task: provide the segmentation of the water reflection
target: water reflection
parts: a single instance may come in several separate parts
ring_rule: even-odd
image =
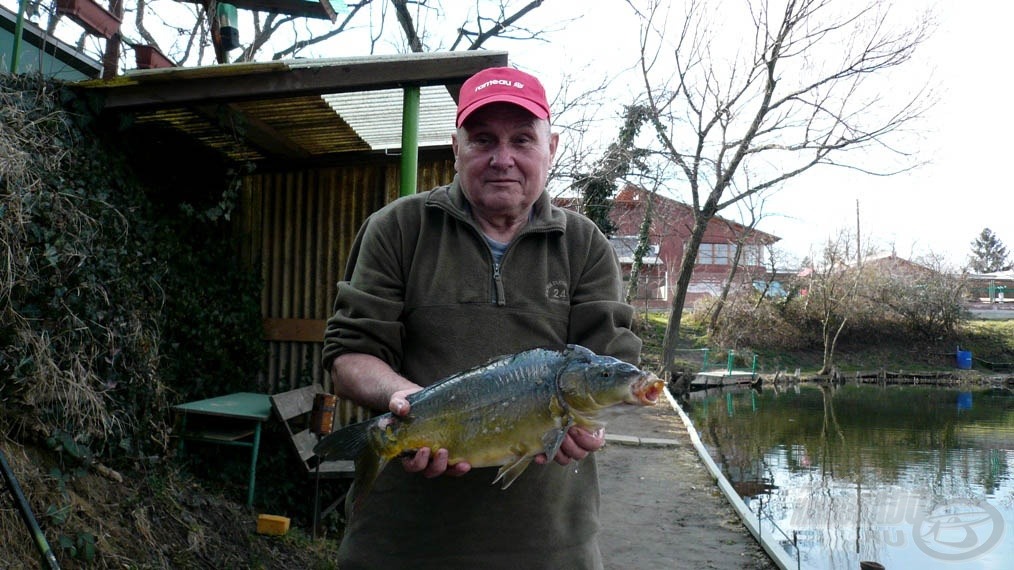
[[[1014,461],[1014,393],[1006,389],[961,389],[909,386],[822,386],[797,384],[786,388],[745,389],[691,394],[684,405],[712,455],[736,489],[765,525],[763,530],[800,561],[800,568],[855,569],[862,560],[877,560],[889,568],[1009,568],[1014,555],[1014,487],[1011,466]]]

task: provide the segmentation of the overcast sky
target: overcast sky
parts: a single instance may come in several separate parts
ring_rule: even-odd
[[[842,229],[855,232],[857,215],[864,242],[912,259],[932,253],[942,255],[955,266],[964,266],[973,241],[986,226],[1014,251],[1014,194],[1007,167],[1012,161],[1009,139],[1014,129],[1014,110],[1007,104],[1010,62],[1014,49],[1014,34],[1009,33],[1014,19],[1014,2],[995,0],[925,2],[909,0],[894,9],[912,12],[934,6],[939,26],[926,44],[922,45],[907,74],[892,83],[902,92],[916,89],[930,77],[940,100],[919,126],[919,141],[912,147],[927,164],[912,172],[890,177],[875,177],[838,169],[812,170],[788,184],[767,201],[760,229],[783,238],[779,244],[799,259],[820,248],[821,243]],[[596,68],[617,69],[632,63],[637,40],[637,24],[622,1],[591,0],[586,15],[552,37],[561,39],[547,45],[515,45],[511,50],[511,63],[537,72],[548,67],[547,62],[563,62],[566,70],[582,70],[586,61],[594,62]],[[566,10],[564,3],[549,1],[540,10]],[[547,87],[554,82],[550,72],[546,74]],[[725,216],[735,219],[735,212],[724,212]]]
[[[970,243],[988,226],[1009,248],[1014,245],[1014,194],[1011,181],[1010,133],[1014,131],[1014,111],[1005,101],[1009,96],[1009,60],[1014,51],[1014,37],[1009,30],[1014,18],[1014,3],[1003,0],[980,0],[973,2],[949,0],[938,3],[939,29],[923,48],[919,64],[931,67],[940,90],[940,103],[931,110],[923,131],[924,143],[919,150],[929,163],[913,172],[888,178],[853,175],[840,171],[821,173],[797,181],[777,197],[773,206],[787,217],[771,221],[770,229],[795,247],[804,247],[815,229],[854,224],[857,199],[863,231],[886,248],[893,247],[901,257],[916,257],[932,252],[947,256],[955,265],[963,265],[971,249]],[[805,194],[811,184],[828,187],[828,207],[809,207]]]

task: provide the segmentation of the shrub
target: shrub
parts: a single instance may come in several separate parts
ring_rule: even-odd
[[[803,348],[808,344],[808,336],[798,319],[791,319],[793,313],[777,303],[769,299],[758,302],[757,293],[744,290],[732,293],[727,299],[712,337],[713,344],[733,349],[745,348],[793,350]]]

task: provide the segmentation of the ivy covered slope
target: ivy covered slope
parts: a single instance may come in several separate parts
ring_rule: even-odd
[[[263,361],[258,278],[236,261],[228,224],[240,178],[218,159],[160,132],[134,128],[122,117],[101,125],[84,102],[63,86],[34,77],[0,76],[0,443],[39,522],[64,567],[124,567],[125,561],[155,568],[193,567],[197,560],[217,560],[224,567],[243,567],[252,556],[264,556],[263,548],[251,543],[236,505],[201,495],[167,457],[172,404],[237,389],[256,390],[257,371]],[[16,511],[5,507],[0,510],[0,568],[34,567],[37,553]]]
[[[43,441],[90,464],[100,460],[114,464],[163,452],[168,442],[171,403],[224,391],[239,383],[248,390],[261,360],[258,280],[236,263],[228,236],[227,222],[237,181],[226,167],[180,145],[162,142],[135,129],[101,128],[71,91],[37,78],[0,75],[0,254],[0,428],[5,437],[21,441]]]

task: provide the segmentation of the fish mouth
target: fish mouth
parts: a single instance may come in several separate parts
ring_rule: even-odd
[[[640,404],[645,405],[652,405],[656,403],[663,393],[665,382],[652,373],[647,373],[638,380],[633,386],[632,392]]]

